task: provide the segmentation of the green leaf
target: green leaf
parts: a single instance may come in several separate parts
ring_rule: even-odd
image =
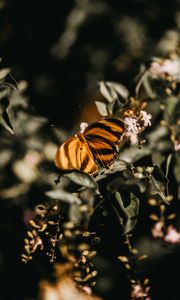
[[[137,222],[137,218],[139,211],[139,199],[132,193],[130,193],[130,204],[126,207],[124,207],[124,204],[121,196],[119,192],[116,192],[115,195],[117,201],[121,209],[124,214],[124,218],[119,215],[119,219],[121,224],[123,227],[124,234],[126,234],[133,230]],[[118,213],[117,211],[116,209],[116,213]]]
[[[116,82],[100,81],[99,84],[100,91],[101,93],[108,102],[113,102],[111,101],[117,100],[121,98],[123,99],[127,99],[129,95],[129,92],[125,86],[121,84]]]
[[[174,123],[174,119],[178,118],[180,113],[179,98],[177,97],[171,96],[167,98],[165,103],[166,103],[165,109],[164,112],[164,121],[165,119],[168,123],[172,124],[171,123],[173,124]]]
[[[69,179],[75,183],[81,186],[86,187],[92,189],[97,189],[97,184],[93,177],[85,173],[78,171],[74,171],[63,175],[65,177]]]
[[[162,200],[164,202],[167,204],[169,204],[169,203],[166,199],[166,197],[164,193],[164,187],[165,187],[164,183],[161,182],[157,180],[151,175],[150,177],[149,175],[150,191],[152,195],[158,195],[159,195],[159,196]]]
[[[14,134],[14,130],[11,120],[11,115],[9,111],[9,99],[8,99],[5,97],[0,100],[0,124],[7,130],[12,134]]]
[[[130,195],[131,200],[130,204],[126,209],[126,210],[128,217],[127,221],[125,225],[124,232],[126,234],[133,230],[137,222],[137,218],[139,211],[139,200],[132,192]]]
[[[61,200],[68,203],[72,204],[75,203],[80,205],[81,203],[81,201],[76,195],[72,194],[60,189],[56,189],[58,190],[51,190],[46,192],[45,194],[49,197],[56,200]]]
[[[168,177],[169,170],[173,155],[171,154],[169,154],[167,158],[166,165],[166,177]]]
[[[100,114],[100,115],[104,116],[108,116],[108,114],[107,105],[104,103],[99,101],[95,101],[96,106],[98,111]]]
[[[143,95],[145,98],[145,95],[151,98],[155,98],[156,97],[156,93],[154,91],[152,87],[152,85],[151,80],[152,82],[151,76],[148,70],[146,70],[143,66],[143,71],[138,75],[139,79],[136,86],[135,91],[136,98],[139,99]]]
[[[0,70],[0,80],[1,80],[7,76],[11,70],[10,68],[4,68]]]

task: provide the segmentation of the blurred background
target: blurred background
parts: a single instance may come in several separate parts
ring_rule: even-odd
[[[80,0],[74,1],[53,0],[39,1],[34,0],[26,2],[22,0],[0,0],[0,53],[3,60],[3,65],[12,67],[14,76],[17,80],[24,79],[28,81],[28,94],[30,98],[30,103],[37,109],[38,113],[48,117],[51,123],[60,125],[66,128],[71,128],[74,123],[83,114],[84,121],[88,121],[92,118],[97,118],[94,107],[90,105],[93,113],[85,111],[85,107],[99,98],[97,86],[98,81],[102,80],[119,81],[131,88],[134,75],[139,71],[140,63],[148,61],[152,55],[165,54],[174,48],[178,39],[180,21],[179,0],[167,0],[165,5],[161,0],[128,0],[124,2],[115,0],[109,1]]]
[[[30,218],[33,206],[41,201],[45,201],[44,191],[50,188],[53,178],[48,170],[56,172],[53,161],[55,151],[57,146],[81,121],[92,122],[100,118],[94,103],[102,98],[98,88],[98,82],[104,80],[121,82],[133,93],[134,85],[134,77],[138,72],[142,63],[148,65],[152,56],[165,56],[176,48],[179,41],[180,21],[180,0],[169,0],[165,2],[160,0],[129,0],[123,1],[109,0],[33,0],[29,1],[17,0],[0,0],[0,46],[1,68],[11,68],[11,74],[22,88],[23,93],[18,94],[14,90],[11,96],[11,106],[16,108],[13,113],[15,133],[13,136],[2,127],[0,128],[1,140],[0,153],[1,183],[0,236],[1,245],[0,252],[0,270],[1,300],[32,300],[37,299],[37,290],[40,279],[45,278],[53,269],[45,254],[35,257],[29,265],[23,265],[20,260],[26,228],[26,220]],[[128,299],[128,286],[123,268],[117,265],[116,257],[121,250],[121,245],[116,237],[119,233],[116,221],[107,221],[106,228],[101,246],[102,255],[97,263],[104,275],[100,277],[96,292],[105,299]],[[146,250],[154,251],[155,258],[147,268],[151,278],[154,296],[153,300],[177,299],[175,295],[179,289],[179,279],[174,273],[174,265],[179,265],[179,252],[175,251],[173,256],[168,255],[170,249],[165,249],[163,254],[162,247],[151,241],[143,240]],[[148,208],[146,212],[141,212],[139,227],[136,228],[139,236],[150,229],[150,225],[142,222],[149,213]],[[98,231],[98,222],[102,215],[96,215],[92,226]],[[47,179],[42,183],[40,179],[42,172],[47,172]],[[114,220],[113,213],[110,208],[108,220]],[[110,250],[109,245],[110,236],[113,241]],[[174,194],[177,195],[176,181]],[[52,126],[58,130],[52,131]],[[158,256],[159,250],[162,256]]]

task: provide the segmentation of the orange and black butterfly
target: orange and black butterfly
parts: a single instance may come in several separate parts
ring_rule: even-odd
[[[78,132],[72,137],[66,140],[58,149],[55,158],[55,163],[58,168],[66,170],[81,170],[89,174],[97,174],[99,165],[103,167],[108,168],[114,161],[117,155],[117,147],[119,143],[121,137],[124,131],[124,126],[123,122],[119,119],[115,118],[111,118],[107,119],[103,119],[97,122],[92,123],[85,129],[83,133]]]

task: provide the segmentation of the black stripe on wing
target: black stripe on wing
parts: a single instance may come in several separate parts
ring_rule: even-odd
[[[98,138],[103,139],[107,141],[117,142],[120,138],[124,130],[124,125],[122,121],[117,119],[105,119],[91,124],[90,124],[86,130],[85,129],[84,135],[86,139],[91,138],[89,139]]]

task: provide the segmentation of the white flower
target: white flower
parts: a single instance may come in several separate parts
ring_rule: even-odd
[[[170,243],[173,244],[180,244],[180,232],[178,232],[176,228],[175,228],[171,225],[169,225],[167,229],[167,232],[165,237],[164,238],[165,241]]]
[[[124,123],[125,125],[126,131],[131,132],[137,135],[140,131],[141,133],[141,129],[140,126],[138,122],[138,120],[136,116],[130,116],[132,117],[127,117],[124,119]]]
[[[137,144],[138,142],[138,138],[137,134],[135,134],[131,132],[127,132],[129,131],[125,132],[124,136],[125,134],[125,137],[129,137],[130,141],[130,144],[133,145]]]
[[[133,285],[132,284],[131,299],[133,300],[138,299],[151,300],[151,299],[147,294],[145,291],[144,287],[140,284],[138,283]]]
[[[88,126],[88,123],[84,122],[83,121],[80,125],[80,132],[83,133]]]
[[[152,232],[153,237],[157,238],[160,237],[160,238],[163,237],[163,229],[162,231],[164,224],[162,221],[157,221],[159,222],[156,222],[152,228],[151,232]]]
[[[179,138],[175,140],[174,143],[174,147],[175,151],[179,151],[180,149],[180,138]]]
[[[151,121],[150,120],[152,117],[152,115],[147,113],[146,111],[141,110],[140,113],[142,117],[141,116],[141,120],[145,123],[142,124],[146,127],[151,126]]]
[[[159,62],[155,61],[151,63],[151,66],[149,70],[152,74],[161,76],[168,75],[172,76],[174,78],[172,79],[177,79],[178,76],[180,72],[180,64],[178,60],[164,59],[161,63],[161,61]]]

